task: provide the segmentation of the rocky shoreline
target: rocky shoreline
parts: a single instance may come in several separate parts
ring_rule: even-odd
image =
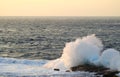
[[[69,68],[73,71],[81,71],[92,72],[96,72],[96,77],[98,75],[102,75],[104,77],[119,77],[115,75],[119,73],[119,71],[113,70],[115,71],[108,69],[110,68],[106,68],[102,66],[96,66],[87,64],[85,65],[81,65],[74,67]]]
[[[120,77],[115,74],[118,74],[120,72],[115,70],[111,70],[108,68],[106,68],[102,66],[98,66],[86,64],[85,65],[81,65],[73,67],[70,68],[70,70],[66,70],[66,72],[72,72],[70,71],[76,72],[81,71],[88,72],[92,73],[93,72],[96,74],[93,76],[98,77]],[[54,71],[60,71],[60,69],[56,69],[58,68],[54,69]]]

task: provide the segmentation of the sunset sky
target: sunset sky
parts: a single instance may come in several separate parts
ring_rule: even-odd
[[[120,16],[120,0],[0,0],[0,16]]]

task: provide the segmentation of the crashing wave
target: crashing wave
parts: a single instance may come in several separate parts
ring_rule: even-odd
[[[80,65],[88,64],[98,66],[103,66],[112,70],[116,70],[120,71],[120,55],[119,51],[116,50],[111,48],[112,49],[107,49],[103,51],[103,46],[102,41],[93,34],[82,38],[79,38],[74,41],[67,43],[66,44],[63,50],[63,53],[61,57],[57,59],[49,61],[45,60],[28,60],[24,59],[20,60],[21,59],[7,58],[0,58],[0,74],[7,73],[9,72],[12,73],[26,75],[26,74],[33,75],[42,75],[59,74],[64,74],[68,73],[64,71],[71,69],[70,68],[70,67],[74,67]],[[61,70],[59,71],[55,71],[52,69],[57,69],[56,68]],[[70,74],[69,72],[68,74]]]

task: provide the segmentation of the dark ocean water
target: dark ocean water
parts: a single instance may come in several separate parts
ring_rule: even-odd
[[[0,17],[0,57],[9,57],[16,58],[35,59],[54,59],[60,57],[62,53],[62,51],[64,47],[66,42],[69,42],[74,40],[77,38],[85,36],[91,34],[96,34],[103,42],[105,48],[114,48],[120,51],[120,17]]]

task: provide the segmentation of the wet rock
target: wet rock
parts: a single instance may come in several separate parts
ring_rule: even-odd
[[[60,69],[54,68],[54,71],[60,71]]]
[[[110,71],[106,71],[103,73],[103,77],[119,77],[115,75],[120,72],[116,71],[112,71],[108,70]]]
[[[66,72],[70,72],[70,70],[66,70]]]
[[[116,74],[120,72],[118,71],[113,71],[108,68],[106,68],[101,66],[87,65],[80,65],[78,66],[69,68],[73,71],[83,71],[96,72],[95,76],[96,75],[97,76],[98,75],[102,75],[104,77],[117,77]]]
[[[84,71],[97,72],[105,70],[107,70],[109,69],[101,66],[98,66],[100,67],[96,66],[87,64],[85,65],[81,65],[74,67],[69,68],[73,71]]]

